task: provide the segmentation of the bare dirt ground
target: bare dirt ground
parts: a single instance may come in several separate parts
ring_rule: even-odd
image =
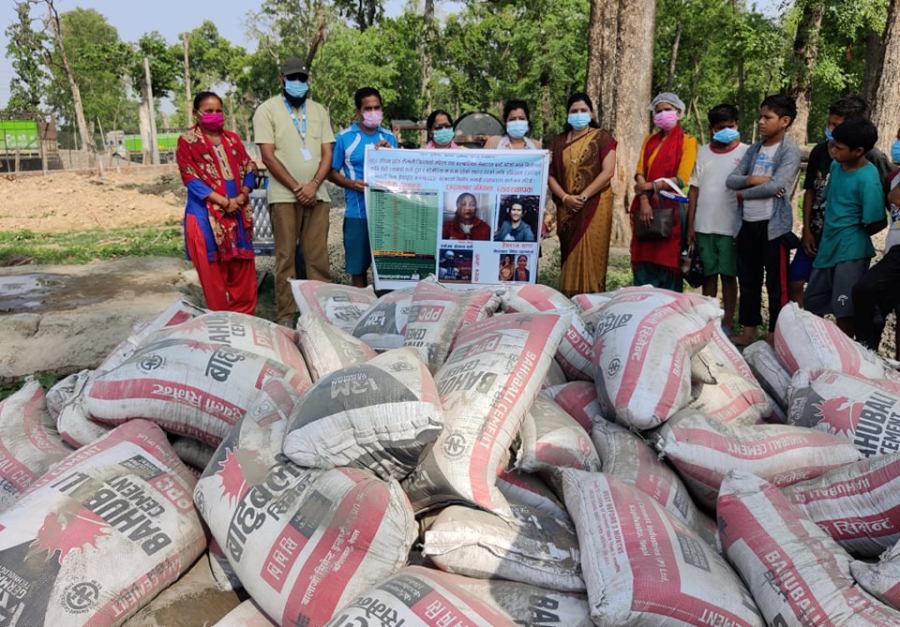
[[[0,196],[3,200],[0,210],[0,231],[14,231],[26,229],[36,232],[80,231],[98,228],[109,229],[123,227],[158,225],[180,221],[185,203],[183,188],[173,166],[171,172],[160,174],[159,170],[148,172],[135,169],[108,172],[104,180],[75,173],[56,173],[45,176],[32,176],[16,178],[0,178]]]

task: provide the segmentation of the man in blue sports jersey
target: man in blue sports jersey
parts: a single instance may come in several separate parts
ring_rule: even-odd
[[[338,134],[332,157],[331,181],[345,189],[345,211],[343,227],[343,235],[345,255],[345,269],[350,276],[354,287],[365,287],[367,283],[367,271],[371,264],[371,252],[368,234],[365,201],[365,191],[366,183],[363,179],[363,173],[366,146],[397,148],[397,141],[392,132],[380,126],[383,118],[383,108],[381,96],[378,90],[372,87],[362,87],[355,92],[356,120],[349,127]]]

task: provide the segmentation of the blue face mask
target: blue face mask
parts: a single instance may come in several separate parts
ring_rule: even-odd
[[[900,138],[892,144],[891,151],[891,158],[894,163],[900,164]]]
[[[588,112],[579,112],[575,113],[569,113],[567,119],[570,126],[575,130],[581,130],[587,127],[591,121],[591,114]]]
[[[514,139],[520,139],[525,136],[529,129],[529,124],[527,120],[512,120],[507,122],[506,127],[507,134]]]
[[[740,137],[740,132],[736,129],[726,127],[713,134],[712,139],[717,142],[723,144],[729,144]]]
[[[309,90],[309,86],[307,82],[298,80],[285,80],[284,87],[287,94],[294,98],[301,98],[305,96]]]
[[[432,134],[435,144],[442,145],[446,145],[450,143],[455,135],[455,131],[451,128],[441,128],[433,131],[433,134]]]
[[[832,131],[829,127],[825,127],[824,132],[825,139],[829,142],[833,140],[833,135]]]

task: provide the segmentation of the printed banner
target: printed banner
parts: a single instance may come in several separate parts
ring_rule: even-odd
[[[446,285],[495,284],[501,282],[535,283],[549,163],[549,152],[542,150],[412,150],[374,149],[370,147],[366,153],[364,178],[367,182],[366,207],[376,289],[396,289],[409,286],[432,273]]]

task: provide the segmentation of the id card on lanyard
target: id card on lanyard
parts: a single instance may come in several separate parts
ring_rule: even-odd
[[[307,128],[306,102],[300,107],[301,115],[301,120],[298,120],[293,108],[290,105],[286,98],[283,101],[301,140],[302,144],[302,156],[305,161],[310,161],[312,157],[311,153],[306,145],[305,139]]]

